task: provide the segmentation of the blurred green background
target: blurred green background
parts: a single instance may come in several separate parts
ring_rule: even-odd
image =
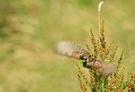
[[[98,35],[97,6],[101,0],[33,0],[0,0],[0,92],[78,92],[79,87],[79,83],[77,79],[77,68],[75,62],[77,61],[74,59],[65,57],[57,55],[53,51],[53,46],[59,41],[66,40],[74,42],[78,44],[86,49],[85,45],[88,44],[90,45],[90,41],[89,38],[90,34],[89,30],[92,28],[95,35]],[[118,57],[120,52],[123,48],[125,52],[123,61],[127,66],[129,70],[134,70],[135,64],[135,54],[134,50],[135,46],[135,15],[135,11],[134,13],[135,5],[134,0],[104,0],[105,2],[102,7],[101,16],[101,20],[105,20],[106,37],[109,44],[114,38],[115,40],[114,46],[119,46]],[[88,69],[83,69],[87,73]]]

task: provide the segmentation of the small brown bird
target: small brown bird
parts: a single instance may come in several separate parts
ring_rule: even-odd
[[[106,77],[113,73],[115,71],[116,67],[116,65],[112,62],[106,62],[99,60],[95,58],[92,58],[90,54],[85,50],[76,44],[75,44],[71,42],[64,41],[57,43],[57,45],[55,47],[55,51],[58,53],[66,56],[75,58],[80,60],[84,60],[85,62],[83,64],[84,67],[89,68],[94,68],[98,69],[98,70],[102,76]]]

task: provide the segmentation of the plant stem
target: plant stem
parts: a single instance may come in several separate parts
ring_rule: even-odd
[[[99,33],[101,29],[100,24],[101,26],[100,15],[101,6],[104,2],[103,1],[99,3],[98,8],[98,23]]]

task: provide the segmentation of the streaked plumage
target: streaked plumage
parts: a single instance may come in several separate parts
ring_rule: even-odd
[[[75,59],[80,59],[85,60],[89,57],[90,57],[89,53],[85,50],[79,46],[71,42],[64,41],[62,42],[57,43],[57,45],[55,47],[55,51],[59,53],[60,54],[67,56],[77,58]]]
[[[103,76],[105,77],[108,76],[114,72],[116,68],[116,65],[112,62],[105,62],[95,59],[97,58],[92,58],[90,54],[85,50],[76,44],[75,44],[71,42],[64,41],[57,43],[57,45],[55,47],[55,51],[60,54],[70,57],[72,57],[78,59],[83,60],[85,61],[83,65],[84,67],[89,68],[94,68],[98,69],[98,70],[102,75]]]

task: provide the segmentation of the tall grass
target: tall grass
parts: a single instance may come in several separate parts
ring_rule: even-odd
[[[128,92],[134,92],[135,90],[135,74],[132,73],[134,72],[129,71],[127,80],[126,78],[125,80],[125,73],[127,72],[124,65],[123,67],[122,65],[123,53],[123,49],[117,60],[118,61],[114,60],[118,47],[119,46],[115,46],[115,49],[112,49],[114,44],[114,41],[112,41],[112,43],[108,45],[108,42],[107,44],[106,39],[104,25],[104,20],[102,23],[102,27],[97,39],[95,39],[94,35],[91,29],[90,32],[90,39],[92,46],[91,48],[89,45],[86,45],[90,54],[93,58],[97,58],[105,62],[116,62],[117,64],[117,68],[113,74],[112,74],[108,77],[103,77],[94,69],[89,69],[89,77],[85,76],[85,75],[78,64],[77,63],[78,69],[78,78],[80,85],[80,91],[83,92],[122,92],[128,90]]]
[[[58,41],[63,40],[68,40],[76,42],[82,45],[89,40],[85,33],[89,28],[90,25],[94,28],[93,33],[94,33],[96,29],[95,25],[97,24],[95,20],[96,18],[95,16],[97,12],[95,12],[97,5],[101,0],[33,0],[35,1],[29,0],[0,0],[0,61],[0,92],[64,92],[76,92],[78,88],[78,81],[75,76],[76,68],[74,62],[73,64],[74,59],[69,59],[57,56],[52,52],[52,48],[54,44]],[[102,13],[107,25],[106,28],[111,36],[119,40],[115,43],[120,44],[119,47],[120,48],[124,47],[126,50],[128,42],[132,43],[131,44],[131,51],[134,51],[135,46],[134,31],[135,28],[134,23],[135,20],[134,15],[134,10],[135,4],[133,0],[112,0],[107,3],[104,9],[105,12]],[[133,67],[134,63],[135,62],[131,62],[131,67]],[[85,77],[89,83],[89,77]],[[131,60],[134,61],[134,57],[132,57]],[[108,12],[110,9],[113,13]],[[85,87],[89,89],[89,85]],[[69,66],[72,67],[69,70]],[[134,55],[134,52],[131,54]],[[128,57],[125,58],[128,59]],[[131,78],[131,76],[128,77]]]

